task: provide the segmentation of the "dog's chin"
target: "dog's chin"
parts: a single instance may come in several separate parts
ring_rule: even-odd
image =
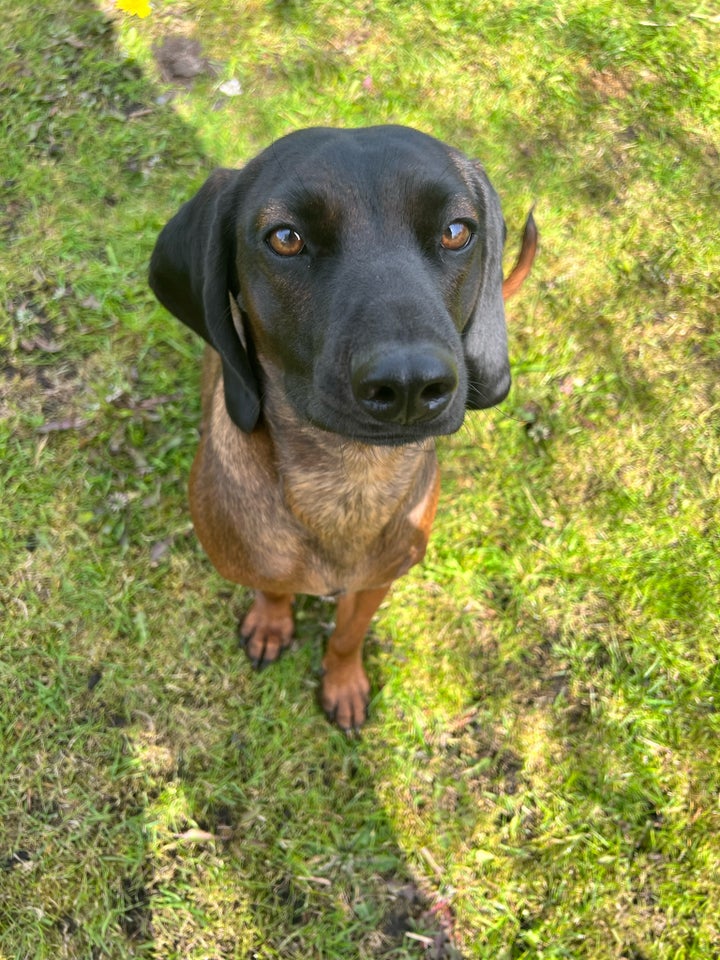
[[[371,446],[397,447],[405,445],[420,444],[432,438],[457,432],[463,424],[465,410],[463,405],[456,410],[448,409],[434,419],[420,423],[409,424],[375,421],[351,411],[341,411],[318,404],[314,407],[309,406],[302,414],[303,418],[315,427],[349,441]]]

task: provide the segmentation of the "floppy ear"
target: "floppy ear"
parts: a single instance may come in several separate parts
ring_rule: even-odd
[[[502,257],[505,235],[505,226],[498,196],[480,164],[469,164],[471,180],[485,218],[481,226],[482,259],[481,264],[482,275],[479,293],[469,320],[462,333],[463,344],[468,377],[468,392],[466,404],[467,409],[483,409],[493,406],[504,399],[510,389],[510,374],[502,288]]]
[[[158,299],[171,313],[201,336],[219,352],[222,363],[226,406],[230,419],[246,433],[256,426],[260,410],[258,386],[247,351],[236,332],[229,305],[228,292],[235,298],[240,294],[235,260],[237,252],[235,218],[241,202],[241,171],[219,169],[214,171],[196,195],[181,208],[160,233],[150,262],[149,283]]]

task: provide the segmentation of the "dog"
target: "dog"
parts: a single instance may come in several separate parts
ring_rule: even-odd
[[[274,662],[293,640],[293,595],[300,592],[337,599],[336,623],[324,655],[320,699],[328,718],[346,732],[358,731],[368,715],[369,685],[362,661],[362,644],[372,617],[394,581],[423,558],[438,500],[439,478],[433,438],[459,430],[467,410],[490,408],[507,397],[510,375],[503,301],[520,287],[534,260],[538,236],[531,210],[516,265],[504,282],[501,263],[505,232],[499,199],[481,166],[435,138],[405,126],[382,126],[357,129],[310,128],[282,137],[239,170],[217,169],[161,231],[151,258],[150,285],[163,306],[208,342],[203,364],[201,437],[189,480],[191,514],[199,540],[221,576],[255,590],[255,598],[239,629],[247,653],[256,669]]]

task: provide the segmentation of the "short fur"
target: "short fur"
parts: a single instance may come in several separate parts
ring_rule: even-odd
[[[503,285],[501,266],[504,227],[498,199],[482,168],[439,141],[406,127],[381,127],[350,131],[315,128],[282,138],[239,171],[218,170],[162,231],[153,254],[149,281],[162,303],[208,342],[203,373],[203,429],[190,480],[191,511],[198,536],[222,576],[255,589],[256,598],[240,629],[254,665],[271,663],[292,643],[292,596],[298,592],[337,596],[337,624],[325,654],[321,699],[327,714],[346,730],[357,729],[365,719],[369,687],[362,663],[362,642],[371,618],[393,581],[422,559],[436,509],[439,484],[433,437],[459,429],[466,409],[488,407],[504,398],[510,383],[502,300],[520,287],[533,261],[538,235],[530,215],[517,265]],[[286,255],[276,235],[303,244]]]

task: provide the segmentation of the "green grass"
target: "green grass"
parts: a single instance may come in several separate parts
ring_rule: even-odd
[[[0,0],[0,491],[0,958],[481,958],[489,960],[703,960],[720,955],[719,666],[720,492],[717,188],[720,141],[716,14],[710,4],[504,2],[240,2],[157,0],[145,21],[88,2],[19,5]],[[216,164],[240,164],[277,135],[311,124],[358,125],[390,121],[416,125],[482,158],[504,201],[512,255],[525,212],[534,200],[543,239],[539,260],[522,296],[508,306],[514,390],[499,410],[469,416],[461,432],[440,442],[445,491],[427,560],[396,586],[366,645],[374,698],[365,737],[353,743],[326,725],[315,700],[321,652],[333,609],[310,598],[298,602],[298,648],[273,669],[256,676],[236,647],[235,623],[248,598],[215,574],[192,535],[184,488],[197,437],[199,343],[156,304],[146,285],[147,262],[157,231]],[[214,70],[186,86],[161,80],[152,50],[173,32],[196,37]],[[226,98],[217,86],[237,78],[241,95]]]

